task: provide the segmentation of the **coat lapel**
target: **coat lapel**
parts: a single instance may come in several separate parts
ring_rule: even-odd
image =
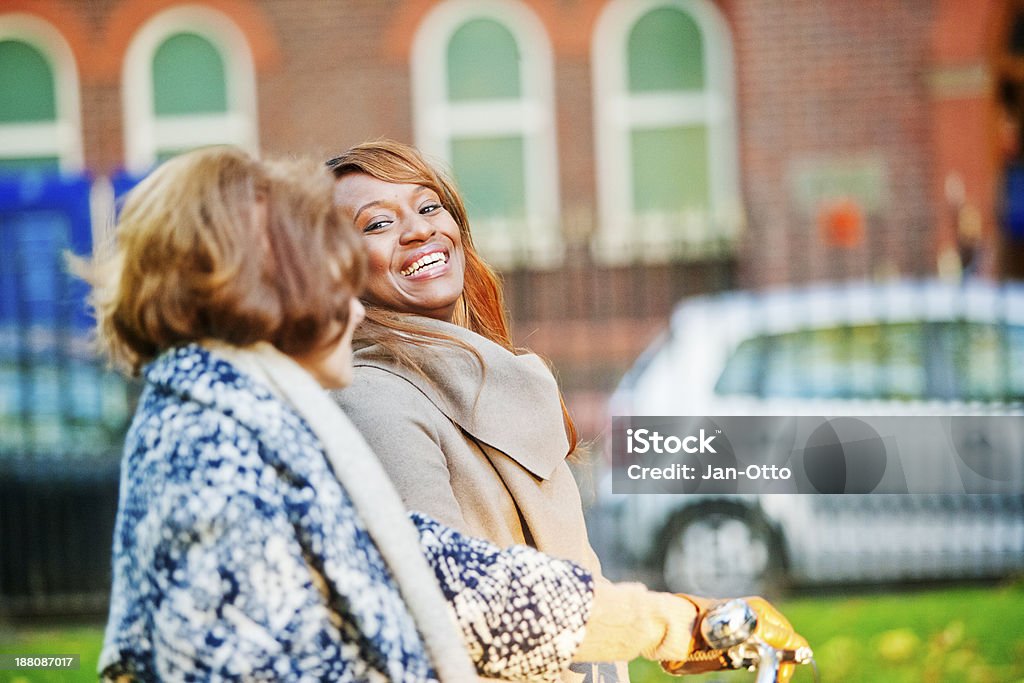
[[[413,369],[394,362],[376,344],[360,349],[355,354],[355,365],[380,368],[404,378],[422,392],[438,409],[474,439],[501,452],[539,479],[548,480],[567,455],[568,444],[557,385],[551,372],[540,358],[533,354],[516,355],[483,337],[461,327],[433,319],[417,317],[416,322],[454,337],[474,348],[481,355],[483,367],[470,352],[448,345],[440,353],[437,346],[423,348],[411,347],[416,360],[430,379]]]

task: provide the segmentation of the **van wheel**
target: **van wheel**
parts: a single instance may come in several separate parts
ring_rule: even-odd
[[[778,588],[782,564],[779,546],[769,526],[746,509],[725,505],[721,506],[705,506],[689,510],[669,525],[662,560],[663,582],[669,591],[719,597],[771,593]]]

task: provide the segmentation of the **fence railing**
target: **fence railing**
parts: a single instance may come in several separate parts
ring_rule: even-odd
[[[98,360],[89,343],[92,323],[85,306],[86,285],[69,274],[65,265],[66,253],[88,254],[92,246],[92,181],[88,178],[28,174],[0,179],[0,454],[0,612],[12,614],[55,614],[103,611],[110,580],[109,561],[116,493],[119,453],[132,401],[132,387]]]

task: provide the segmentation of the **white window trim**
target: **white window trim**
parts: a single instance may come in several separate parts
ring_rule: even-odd
[[[735,241],[744,217],[739,187],[733,46],[729,25],[710,0],[612,0],[599,17],[594,33],[591,51],[599,214],[598,229],[592,245],[596,259],[612,263],[624,262],[637,255],[650,260],[670,258],[679,255],[671,247],[695,254],[705,253],[700,247]],[[707,234],[708,217],[647,215],[637,216],[634,209],[630,135],[633,130],[681,125],[704,122],[708,127],[708,162],[713,234]],[[652,10],[664,7],[680,9],[696,21],[704,40],[705,91],[691,94],[672,92],[630,95],[628,88],[628,38],[637,21]]]
[[[488,259],[498,265],[513,265],[528,259],[532,266],[550,267],[560,263],[565,252],[559,225],[559,187],[555,128],[552,50],[543,24],[528,7],[512,0],[446,0],[431,10],[420,24],[413,41],[411,53],[412,94],[416,145],[425,153],[451,165],[451,142],[454,138],[522,135],[524,143],[525,226],[497,220],[485,230],[475,231],[474,239]],[[499,23],[511,32],[518,45],[520,55],[521,98],[462,103],[448,101],[447,49],[454,34],[464,23],[476,19],[489,19]]]
[[[51,123],[43,122],[0,124],[0,157],[7,159],[41,156],[57,156],[62,173],[80,173],[84,168],[81,128],[79,79],[72,50],[60,32],[48,22],[34,15],[23,13],[0,13],[0,40],[16,40],[30,45],[41,52],[48,61],[54,77],[56,119]]]
[[[258,151],[257,111],[255,70],[251,49],[243,33],[233,21],[220,12],[204,6],[183,5],[166,10],[149,19],[135,34],[126,52],[122,69],[122,100],[124,113],[125,161],[128,172],[139,174],[146,172],[155,164],[159,151],[210,144],[233,144],[253,153]],[[193,33],[209,41],[219,52],[225,67],[227,110],[225,114],[207,114],[157,117],[153,109],[152,63],[157,49],[167,37],[182,32]]]

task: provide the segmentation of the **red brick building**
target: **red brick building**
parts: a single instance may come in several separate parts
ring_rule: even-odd
[[[413,142],[450,165],[467,195],[481,246],[505,272],[518,338],[553,359],[587,435],[597,430],[601,394],[661,326],[673,301],[688,293],[807,279],[930,274],[959,265],[955,250],[975,250],[986,275],[1024,276],[1020,237],[1002,218],[1004,174],[1019,154],[1024,75],[1024,4],[1008,0],[850,0],[770,2],[759,0],[244,0],[1,0],[0,10],[0,165],[10,168],[58,166],[63,172],[109,176],[124,168],[138,175],[165,156],[202,143],[229,142],[270,154],[307,154],[326,159],[351,144],[380,135]]]

